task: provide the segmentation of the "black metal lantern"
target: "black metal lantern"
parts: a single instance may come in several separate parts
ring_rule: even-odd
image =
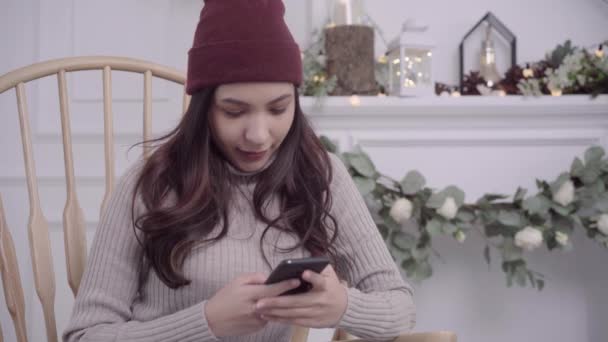
[[[482,52],[482,64],[486,63],[489,68],[487,74],[495,73],[492,68],[494,62],[493,57],[490,53],[494,49],[489,40],[489,35],[492,29],[496,31],[501,36],[510,44],[511,60],[511,67],[516,66],[516,37],[495,15],[489,12],[477,22],[477,23],[463,38],[459,46],[460,65],[459,68],[460,90],[463,93],[464,71],[464,44],[469,36],[484,23],[488,25],[488,28],[486,40],[483,45],[483,49],[487,50]],[[487,80],[490,88],[495,82],[493,78],[492,80]],[[483,75],[483,70],[480,71]]]

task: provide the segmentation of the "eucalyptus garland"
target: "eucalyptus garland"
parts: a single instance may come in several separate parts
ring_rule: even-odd
[[[536,180],[537,192],[529,196],[526,189],[518,188],[512,196],[500,194],[486,194],[473,203],[465,203],[465,192],[453,185],[438,190],[427,187],[425,177],[416,170],[409,171],[399,182],[379,172],[367,154],[357,146],[353,151],[341,153],[327,137],[321,136],[327,150],[338,155],[347,167],[395,261],[407,275],[409,279],[419,282],[432,276],[433,271],[431,257],[435,252],[432,246],[433,239],[441,235],[449,235],[459,242],[463,242],[470,233],[478,233],[484,238],[485,245],[481,254],[489,266],[494,253],[500,257],[502,269],[506,276],[507,286],[511,287],[514,283],[523,287],[529,285],[541,291],[545,284],[543,275],[529,268],[526,260],[529,252],[544,245],[549,250],[569,250],[572,245],[570,238],[575,229],[583,229],[588,237],[608,249],[608,159],[604,159],[605,151],[599,146],[590,147],[584,154],[584,159],[575,158],[569,171],[564,172],[551,182]]]

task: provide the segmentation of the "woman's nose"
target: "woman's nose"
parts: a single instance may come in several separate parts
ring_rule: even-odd
[[[252,145],[259,146],[265,145],[270,136],[268,124],[264,118],[259,118],[255,118],[248,122],[245,133],[245,139],[248,143]]]

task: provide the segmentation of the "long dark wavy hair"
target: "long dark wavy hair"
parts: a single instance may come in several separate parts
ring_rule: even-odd
[[[228,231],[228,209],[231,199],[231,181],[234,177],[226,165],[227,161],[214,141],[210,123],[210,116],[216,87],[210,87],[202,90],[193,95],[187,111],[175,129],[160,138],[141,143],[153,145],[154,150],[145,162],[137,180],[132,203],[133,225],[143,250],[140,277],[140,286],[145,280],[151,268],[168,287],[174,289],[191,283],[183,274],[183,264],[190,251],[198,244],[204,242],[215,242],[225,237]],[[288,249],[274,249],[279,252],[288,252],[302,246],[315,256],[325,255],[334,261],[336,256],[333,245],[338,233],[337,221],[330,213],[332,199],[329,189],[332,176],[332,170],[328,154],[312,129],[300,107],[297,87],[295,91],[295,114],[291,128],[276,153],[276,157],[270,166],[256,176],[256,182],[252,203],[257,219],[266,224],[260,243],[265,262],[269,263],[262,247],[263,238],[270,229],[278,229],[297,234],[299,243]],[[271,219],[265,216],[264,209],[275,194],[279,196],[280,216]],[[140,216],[135,217],[135,206],[137,195],[143,203],[144,209]],[[222,224],[219,234],[211,234],[215,227]]]

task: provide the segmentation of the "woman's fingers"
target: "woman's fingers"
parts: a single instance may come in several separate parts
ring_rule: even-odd
[[[322,275],[309,270],[307,270],[303,273],[302,278],[306,281],[307,281],[313,285],[313,289],[316,290],[325,290],[326,286],[326,280],[325,276]]]
[[[268,277],[268,274],[260,272],[256,273],[250,273],[244,274],[238,277],[237,280],[240,283],[244,285],[248,284],[253,285],[260,284],[264,284],[264,283]]]
[[[285,319],[286,318],[292,319],[299,318],[312,318],[319,315],[318,311],[313,308],[309,307],[305,307],[303,308],[289,308],[271,309],[263,310],[259,311],[261,317],[265,317],[265,316]]]
[[[283,296],[271,298],[263,298],[258,301],[256,306],[256,310],[261,311],[266,309],[289,308],[298,308],[309,307],[317,305],[319,298],[319,293],[309,292],[303,294]]]
[[[300,284],[300,279],[290,279],[278,283],[267,285],[262,285],[256,286],[254,297],[257,299],[269,297],[276,297],[285,292],[292,289],[297,288]]]

